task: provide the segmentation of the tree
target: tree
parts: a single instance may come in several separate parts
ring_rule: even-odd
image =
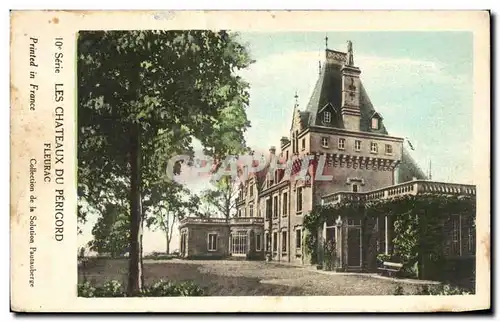
[[[225,218],[228,219],[233,215],[236,208],[236,203],[238,191],[237,179],[233,178],[229,176],[224,176],[214,183],[215,189],[207,189],[202,192],[202,201],[209,205],[209,209],[212,209],[219,214]]]
[[[172,237],[174,225],[179,221],[190,214],[198,215],[197,208],[199,204],[199,198],[195,195],[190,195],[189,190],[174,182],[169,182],[162,191],[164,194],[164,199],[149,210],[151,214],[148,214],[146,224],[148,228],[154,227],[161,230],[164,233],[166,242],[166,253],[170,254],[170,244]]]
[[[93,237],[95,238],[88,243],[90,250],[94,251],[100,254],[107,253],[112,257],[115,258],[127,252],[129,245],[129,234],[130,218],[128,210],[115,204],[106,204],[106,210],[99,218],[92,230]]]
[[[120,180],[126,182],[130,208],[129,273],[127,292],[129,296],[137,296],[141,289],[142,233],[144,218],[144,199],[150,200],[150,208],[161,201],[154,197],[162,194],[153,192],[165,182],[165,170],[170,156],[180,153],[192,155],[192,137],[200,140],[207,154],[216,157],[218,152],[227,150],[224,146],[241,144],[244,130],[249,126],[244,108],[248,105],[248,84],[235,74],[238,70],[248,67],[251,61],[245,47],[238,43],[236,36],[225,31],[144,31],[98,31],[80,32],[78,39],[78,154],[79,198],[98,209],[102,199],[116,191],[115,181]],[[223,124],[235,115],[246,122],[230,130],[233,135],[229,141],[216,135]],[[79,219],[85,220],[85,212],[79,210]],[[173,173],[178,173],[180,168],[177,163]]]

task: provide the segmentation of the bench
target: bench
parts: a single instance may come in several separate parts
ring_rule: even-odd
[[[381,275],[385,275],[392,276],[397,275],[401,270],[404,264],[392,262],[383,262],[382,266],[378,268],[378,269],[382,271]]]

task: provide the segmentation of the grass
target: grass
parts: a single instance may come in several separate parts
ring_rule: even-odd
[[[367,276],[347,275],[331,275],[323,274],[303,268],[258,261],[202,260],[194,260],[190,261],[174,259],[175,260],[144,260],[144,274],[145,284],[150,285],[161,279],[177,282],[192,281],[204,289],[204,294],[210,296],[289,296],[312,295],[393,295],[398,285],[400,285],[399,291],[405,294],[416,294],[419,290],[420,286]],[[101,259],[89,261],[78,270],[79,283],[86,279],[99,286],[110,280],[117,280],[123,285],[127,285],[127,259]]]

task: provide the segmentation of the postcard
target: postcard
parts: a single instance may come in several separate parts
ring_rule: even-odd
[[[486,11],[11,11],[11,259],[11,310],[18,312],[427,312],[486,310],[490,308],[490,13]]]

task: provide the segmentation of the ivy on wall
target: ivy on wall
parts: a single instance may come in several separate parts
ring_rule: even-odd
[[[332,222],[340,215],[344,221],[346,217],[362,217],[364,223],[369,219],[387,215],[391,217],[393,224],[393,252],[390,256],[403,264],[406,272],[415,277],[420,276],[419,271],[423,266],[427,271],[438,268],[444,260],[444,227],[449,219],[449,215],[466,215],[475,217],[476,205],[474,196],[441,195],[431,194],[423,194],[419,195],[407,195],[389,199],[383,199],[366,202],[358,201],[341,202],[334,205],[316,206],[304,219],[304,227],[308,232],[305,244],[306,250],[310,255],[311,264],[316,264],[318,260],[317,252],[318,246],[318,232],[326,221]]]

